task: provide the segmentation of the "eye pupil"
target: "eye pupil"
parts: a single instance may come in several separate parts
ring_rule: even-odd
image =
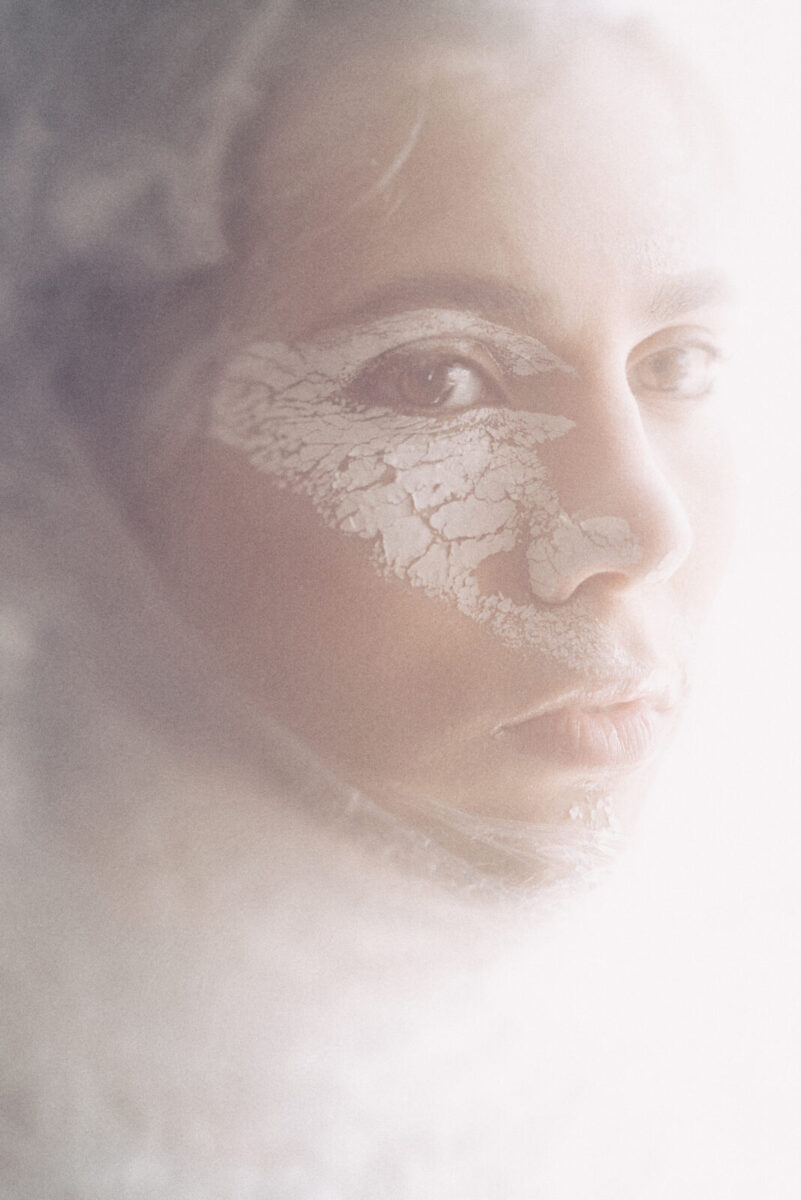
[[[476,371],[467,364],[456,361],[442,361],[409,367],[400,373],[397,383],[399,392],[405,404],[411,407],[466,407],[476,402],[482,391],[482,382]]]
[[[654,357],[651,366],[652,370],[656,378],[667,379],[676,373],[672,369],[676,365],[674,360],[669,355],[662,353]]]
[[[634,365],[630,375],[630,382],[635,392],[661,392],[687,399],[701,398],[709,392],[714,382],[714,354],[702,346],[669,347],[649,355]]]

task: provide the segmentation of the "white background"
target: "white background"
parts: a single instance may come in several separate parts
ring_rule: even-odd
[[[744,283],[741,325],[734,349],[732,421],[741,479],[740,526],[729,574],[710,627],[703,678],[644,831],[652,843],[648,869],[664,872],[675,908],[683,912],[682,935],[695,940],[683,960],[703,964],[716,955],[727,977],[714,1018],[732,1061],[733,1085],[750,1094],[754,1108],[746,1121],[747,1152],[754,1174],[738,1196],[800,1195],[801,1057],[801,574],[801,358],[801,8],[788,2],[725,3],[720,0],[648,0],[631,8],[652,13],[704,72],[728,121],[740,169],[744,220],[741,241]]]
[[[728,578],[711,626],[704,683],[676,756],[698,821],[716,841],[709,849],[716,859],[725,848],[738,857],[735,890],[763,909],[764,920],[785,922],[786,954],[791,961],[801,957],[801,705],[798,698],[801,673],[801,402],[799,395],[801,318],[801,9],[782,0],[756,4],[697,0],[652,0],[646,5],[685,47],[710,81],[727,118],[739,164],[743,209],[741,243],[743,266],[742,314],[732,362],[732,423],[741,481],[741,509],[738,535]]]

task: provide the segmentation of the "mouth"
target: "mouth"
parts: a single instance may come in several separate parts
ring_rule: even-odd
[[[655,672],[636,683],[614,684],[596,689],[578,689],[546,702],[532,710],[498,726],[492,732],[492,736],[518,752],[548,759],[557,764],[585,769],[631,769],[646,765],[661,749],[675,722],[683,688],[667,673]]]

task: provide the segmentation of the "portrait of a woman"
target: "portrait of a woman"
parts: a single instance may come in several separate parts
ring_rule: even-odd
[[[735,507],[724,370],[734,296],[731,168],[718,117],[700,82],[648,24],[578,4],[532,0],[143,3],[4,5],[18,109],[9,122],[6,448],[8,573],[3,585],[4,694],[8,697],[5,1000],[4,1196],[88,1200],[467,1200],[688,1195],[671,1143],[672,1054],[635,1015],[653,982],[614,981],[614,1031],[597,1029],[592,1013],[608,981],[590,947],[607,900],[593,889],[623,849],[690,696],[697,645],[729,554]],[[691,1116],[682,1127],[688,1175],[699,1163]],[[586,924],[566,932],[572,905]]]

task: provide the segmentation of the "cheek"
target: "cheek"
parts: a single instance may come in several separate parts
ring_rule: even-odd
[[[273,511],[283,511],[292,497],[306,502],[297,511],[314,515],[321,529],[306,528],[302,540],[311,546],[325,529],[334,535],[330,577],[347,575],[349,562],[361,573],[368,562],[375,576],[367,590],[374,594],[377,579],[410,588],[426,601],[415,616],[418,630],[437,628],[441,614],[437,601],[477,626],[498,645],[563,664],[582,673],[608,674],[615,653],[612,636],[582,605],[560,606],[588,574],[635,567],[643,553],[626,520],[609,512],[575,521],[550,481],[546,464],[552,445],[570,435],[575,423],[563,416],[512,409],[474,409],[443,420],[378,408],[354,411],[333,399],[312,399],[291,388],[270,390],[246,379],[217,397],[213,437],[233,450],[246,471],[271,483]],[[384,608],[383,592],[366,613],[366,630],[393,645],[396,631],[376,617]],[[268,587],[277,613],[284,613],[283,563]],[[320,618],[314,628],[333,647],[339,631]],[[344,615],[330,602],[327,610],[339,621],[361,607],[355,601]],[[313,571],[320,566],[312,558],[306,588],[315,590]],[[298,559],[290,547],[288,562]]]
[[[394,747],[423,746],[438,717],[451,713],[469,678],[471,660],[448,606],[432,604],[425,595],[377,572],[365,541],[328,528],[307,498],[278,487],[232,449],[213,441],[199,441],[187,450],[165,493],[151,492],[150,526],[158,559],[185,611],[219,653],[226,667],[250,693],[268,699],[272,713],[324,752],[360,758],[368,756],[379,733],[386,754]]]
[[[714,597],[724,576],[737,522],[738,496],[738,481],[726,422],[717,407],[711,407],[695,425],[691,436],[687,436],[675,454],[677,484],[692,524],[694,539],[693,551],[682,574],[688,594],[688,604],[702,616]]]

